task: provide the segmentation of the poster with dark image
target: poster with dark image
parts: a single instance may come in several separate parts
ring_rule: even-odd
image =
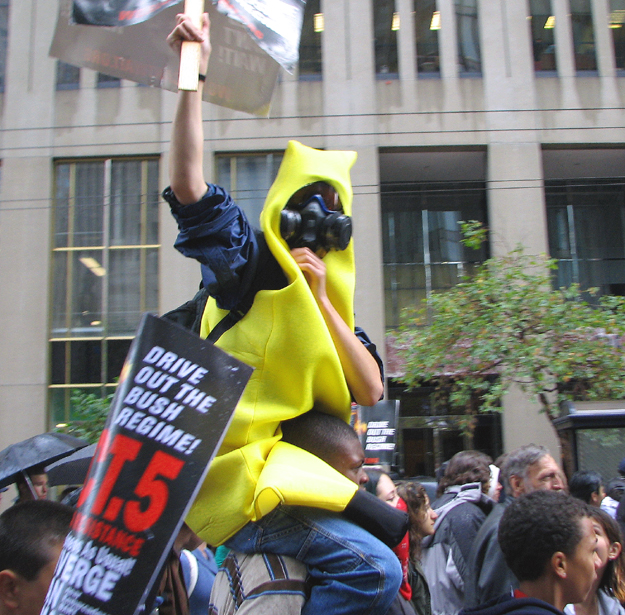
[[[244,25],[256,43],[289,72],[293,72],[299,58],[299,46],[305,7],[305,0],[217,0],[218,10]]]
[[[70,65],[86,68],[119,78],[176,92],[178,84],[179,58],[168,46],[166,38],[175,25],[176,14],[183,9],[180,3],[156,12],[145,21],[124,27],[100,27],[70,23],[72,0],[60,0],[56,27],[49,54]],[[203,100],[223,107],[264,117],[269,114],[270,104],[281,66],[253,41],[245,27],[221,13],[207,0],[205,6],[211,21],[211,52],[203,93]],[[98,6],[108,3],[98,0]]]
[[[355,406],[352,413],[352,423],[361,441],[365,454],[365,465],[393,465],[397,439],[396,436],[397,420],[399,413],[399,400],[383,400],[372,406]]]
[[[143,319],[124,366],[105,429],[100,438],[41,614],[72,615],[83,612],[92,615],[131,615],[142,612],[144,604],[231,420],[233,412],[253,370],[206,341],[170,322],[147,314]]]
[[[73,0],[71,17],[73,22],[77,24],[107,26],[125,26],[142,22],[152,17],[160,11],[170,6],[181,3],[181,0]]]

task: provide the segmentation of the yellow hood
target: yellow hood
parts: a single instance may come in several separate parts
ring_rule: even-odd
[[[326,493],[334,493],[332,510],[342,510],[356,491],[355,485],[305,451],[288,446],[274,457],[277,465],[272,467],[272,451],[281,436],[280,421],[298,416],[314,407],[349,421],[351,398],[336,349],[321,313],[306,281],[280,234],[280,213],[292,194],[304,185],[324,180],[338,191],[345,213],[351,216],[352,192],[349,171],[356,158],[355,152],[321,151],[290,141],[276,179],[267,196],[260,223],[270,250],[286,274],[288,285],[282,289],[259,291],[250,310],[242,320],[221,336],[216,345],[256,369],[238,405],[230,428],[187,519],[192,529],[211,545],[221,544],[251,520],[257,520],[280,502],[328,508]],[[353,247],[351,242],[346,250],[329,252],[324,258],[328,296],[343,319],[353,330],[353,300],[355,277]],[[209,300],[203,318],[201,334],[204,338],[226,313]],[[307,474],[313,466],[316,470],[314,482]]]

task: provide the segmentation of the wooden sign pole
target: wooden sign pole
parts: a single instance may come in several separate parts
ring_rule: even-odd
[[[180,65],[178,86],[179,90],[197,91],[198,87],[198,79],[201,54],[201,42],[183,41],[181,49]],[[189,15],[197,27],[201,28],[201,17],[204,10],[204,0],[185,0],[184,9],[185,14]]]

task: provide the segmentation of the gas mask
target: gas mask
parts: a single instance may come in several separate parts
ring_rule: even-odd
[[[321,249],[325,251],[346,249],[351,238],[352,230],[351,218],[339,211],[332,211],[328,209],[321,194],[314,194],[301,204],[297,205],[289,205],[281,211],[280,230],[281,234],[290,248],[307,247],[316,252]]]

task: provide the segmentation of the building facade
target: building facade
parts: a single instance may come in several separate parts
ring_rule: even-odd
[[[403,309],[452,284],[487,254],[468,255],[459,243],[458,220],[482,219],[491,230],[490,254],[503,254],[521,242],[531,253],[549,253],[560,261],[557,283],[599,287],[602,293],[624,294],[625,286],[625,0],[307,0],[298,71],[281,75],[267,120],[205,104],[205,177],[228,187],[254,220],[289,138],[317,148],[357,150],[359,158],[353,170],[357,321],[385,353],[385,334],[398,326]],[[159,194],[167,184],[167,154],[176,95],[63,64],[48,55],[58,11],[57,0],[0,0],[0,159],[0,357],[0,448],[70,419],[74,389],[104,395],[112,390],[142,312],[165,313],[193,296],[200,280],[199,268],[172,249],[177,228]],[[409,397],[396,385],[393,368],[387,371],[389,394],[403,399],[400,426],[405,466],[409,474],[430,474],[437,463],[464,445],[451,416],[436,416],[428,390]],[[474,444],[494,455],[531,441],[558,448],[550,424],[522,394],[510,393],[502,417],[483,417]]]

